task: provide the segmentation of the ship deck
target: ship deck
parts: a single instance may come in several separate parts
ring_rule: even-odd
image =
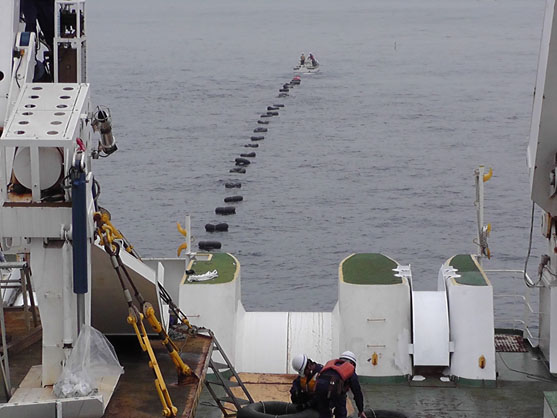
[[[120,362],[124,368],[125,372],[120,378],[118,385],[105,411],[104,417],[132,418],[139,418],[158,417],[162,416],[162,408],[154,384],[155,377],[148,364],[149,360],[147,354],[142,351],[135,337],[119,337],[110,339],[116,350]],[[160,340],[153,340],[152,345],[165,380],[172,402],[178,409],[178,416],[192,418],[204,386],[203,381],[195,377],[187,378],[178,384],[175,367]],[[181,349],[182,359],[191,367],[195,375],[204,379],[212,349],[212,338],[202,335],[198,335],[176,343]],[[29,372],[30,367],[41,363],[41,340],[9,356],[12,387],[17,388]],[[7,401],[2,390],[2,403]]]
[[[420,370],[426,380],[397,383],[366,383],[362,384],[366,408],[404,412],[408,417],[419,418],[441,417],[445,418],[478,417],[542,417],[544,405],[544,392],[557,391],[557,380],[549,372],[539,351],[525,345],[526,352],[499,347],[496,355],[498,378],[495,384],[471,386],[452,381],[442,382],[435,370]],[[126,337],[112,339],[125,372],[106,411],[105,417],[131,417],[144,418],[161,416],[161,407],[153,385],[153,375],[147,364],[147,355],[140,350],[135,339]],[[223,415],[204,387],[198,400],[196,391],[203,386],[192,385],[188,388],[177,384],[173,365],[159,343],[155,341],[158,357],[173,401],[179,408],[179,416],[210,418],[219,418]],[[284,400],[288,398],[289,383],[295,376],[281,376],[273,383],[267,378],[255,378],[249,374],[248,388],[256,400]],[[31,365],[40,364],[41,342],[37,342],[10,357],[12,383],[15,387],[23,378]],[[184,359],[191,364],[203,364],[204,342],[191,340],[184,350]],[[197,410],[190,416],[188,410],[197,403]]]
[[[119,384],[105,412],[104,417],[133,418],[144,418],[162,416],[162,409],[155,388],[154,381],[155,377],[148,365],[149,360],[147,354],[142,352],[135,337],[122,337],[112,340],[125,373],[120,379]],[[184,382],[178,383],[175,368],[160,340],[153,340],[152,344],[164,377],[172,401],[178,409],[178,416],[183,417],[193,418],[200,394],[204,386],[203,382],[212,350],[212,338],[202,335],[197,335],[177,344],[181,349],[181,356],[185,363],[191,367],[196,377],[186,378]]]
[[[425,380],[399,383],[362,383],[363,388],[365,408],[403,412],[407,417],[418,418],[452,418],[475,417],[495,418],[508,417],[518,418],[542,417],[544,408],[544,392],[557,391],[557,379],[550,374],[539,351],[525,345],[526,352],[506,351],[504,347],[499,347],[496,356],[498,376],[496,383],[473,386],[456,383],[452,381],[442,382],[434,370],[423,370]],[[215,418],[223,416],[218,409],[209,405],[214,403],[205,391],[200,400],[200,404],[196,416],[207,418]],[[276,400],[277,389],[270,387],[264,381],[257,393],[255,399]],[[283,387],[277,390],[287,398],[289,385]],[[266,399],[265,390],[269,391]]]
[[[496,358],[497,362],[498,378],[495,385],[490,385],[473,387],[449,382],[445,383],[440,381],[438,376],[431,376],[420,382],[411,382],[391,386],[387,385],[363,385],[366,408],[401,411],[409,417],[420,418],[494,417],[543,417],[544,391],[557,391],[557,380],[550,375],[539,353],[531,350],[523,353],[498,352]]]

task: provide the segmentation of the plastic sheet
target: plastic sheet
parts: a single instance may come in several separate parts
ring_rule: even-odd
[[[54,386],[54,394],[60,398],[87,396],[93,395],[97,393],[99,380],[104,376],[116,376],[123,373],[123,369],[118,360],[114,349],[112,345],[101,332],[88,325],[84,325],[76,341],[73,349],[64,367],[59,379]]]
[[[211,280],[218,277],[218,273],[217,270],[212,270],[200,275],[194,275],[188,276],[187,281],[190,282],[199,282],[204,281]]]

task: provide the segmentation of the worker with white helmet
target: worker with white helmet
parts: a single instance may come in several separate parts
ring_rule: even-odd
[[[314,400],[314,394],[317,377],[323,366],[320,364],[313,361],[304,354],[297,354],[292,360],[292,367],[298,374],[297,378],[293,381],[290,391],[292,403],[296,405],[301,410],[313,407],[315,403]]]
[[[358,411],[358,418],[367,418],[364,412],[363,397],[358,377],[355,371],[357,361],[354,352],[346,351],[341,354],[339,358],[331,360],[325,364],[318,376],[315,391],[315,404],[319,414],[319,418],[331,418],[333,415],[333,409],[335,418],[347,418],[346,402],[347,392],[351,389]]]

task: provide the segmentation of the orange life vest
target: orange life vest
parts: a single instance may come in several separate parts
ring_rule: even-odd
[[[322,370],[321,369],[321,374],[327,370],[333,370],[338,373],[343,382],[349,379],[353,375],[355,371],[355,367],[348,361],[337,359],[333,359],[326,363]]]
[[[316,383],[318,374],[317,373],[312,376],[308,378],[308,377],[304,375],[300,379],[300,384],[302,388],[302,390],[309,393],[313,393],[315,390]]]

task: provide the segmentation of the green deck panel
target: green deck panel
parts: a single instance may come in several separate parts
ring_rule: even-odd
[[[544,396],[554,416],[557,416],[557,392],[553,391],[549,392],[544,392]]]
[[[236,276],[237,271],[239,267],[236,259],[228,253],[213,253],[210,261],[202,261],[198,260],[193,263],[191,267],[195,272],[196,275],[200,275],[213,270],[217,270],[218,274],[218,277],[214,279],[200,282],[189,282],[185,281],[185,284],[192,284],[196,285],[207,284],[220,284],[233,281]]]
[[[454,280],[459,284],[473,286],[487,286],[488,283],[472,257],[473,256],[466,254],[468,255],[457,255],[452,258],[450,262],[451,266],[458,270],[457,273],[460,277]]]
[[[342,273],[344,282],[352,284],[367,285],[390,285],[402,283],[402,278],[395,276],[393,269],[397,267],[397,263],[391,259],[381,254],[375,253],[359,253],[351,256],[344,261],[342,265]]]

